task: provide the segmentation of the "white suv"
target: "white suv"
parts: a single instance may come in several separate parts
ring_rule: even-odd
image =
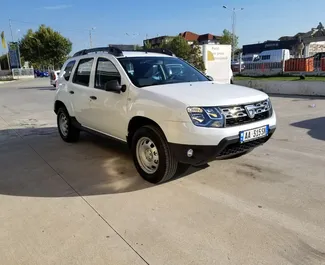
[[[164,49],[155,49],[147,51],[124,51],[111,47],[106,47],[80,51],[67,61],[61,68],[54,105],[54,110],[57,115],[58,130],[63,140],[69,142],[77,141],[81,130],[105,135],[127,143],[131,149],[135,165],[140,175],[149,182],[158,183],[171,179],[176,173],[178,167],[183,169],[190,165],[202,165],[214,159],[241,155],[266,142],[274,132],[276,127],[276,116],[268,96],[260,91],[240,86],[216,83],[186,62]]]

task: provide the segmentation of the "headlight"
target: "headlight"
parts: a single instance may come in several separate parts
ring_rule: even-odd
[[[269,110],[270,114],[271,116],[273,112],[273,110],[270,98],[268,98],[267,101],[267,106]]]
[[[210,127],[219,128],[224,127],[224,118],[217,107],[189,107],[188,106],[187,111],[194,125],[201,127]]]

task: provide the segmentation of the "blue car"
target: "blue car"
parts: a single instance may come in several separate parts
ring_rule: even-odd
[[[49,72],[47,71],[34,70],[34,73],[35,77],[49,77]]]

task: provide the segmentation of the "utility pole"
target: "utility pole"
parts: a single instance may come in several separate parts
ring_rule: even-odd
[[[240,9],[233,8],[231,9],[232,15],[231,14],[232,26],[232,58],[234,61],[235,45],[235,35],[236,19],[236,11],[241,11],[245,9],[243,8],[238,8]],[[226,9],[230,10],[227,6],[223,6],[224,9]]]
[[[12,41],[13,42],[14,41],[12,29],[11,19],[9,19],[9,24],[10,30]]]
[[[14,41],[12,29],[11,19],[9,19],[9,25],[12,41],[13,42]],[[10,67],[9,52],[9,46],[8,49],[8,59],[9,69],[12,67]]]
[[[92,40],[92,31],[93,31],[97,28],[93,27],[89,30],[89,37],[90,47],[91,49],[93,45]]]
[[[92,34],[90,29],[89,32],[89,38],[90,44],[90,48],[92,48]]]

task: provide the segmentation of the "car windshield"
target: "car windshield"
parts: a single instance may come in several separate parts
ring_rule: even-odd
[[[210,81],[206,76],[184,61],[178,58],[172,57],[126,57],[118,59],[128,75],[131,80],[135,86],[140,87],[169,84],[189,82]]]

